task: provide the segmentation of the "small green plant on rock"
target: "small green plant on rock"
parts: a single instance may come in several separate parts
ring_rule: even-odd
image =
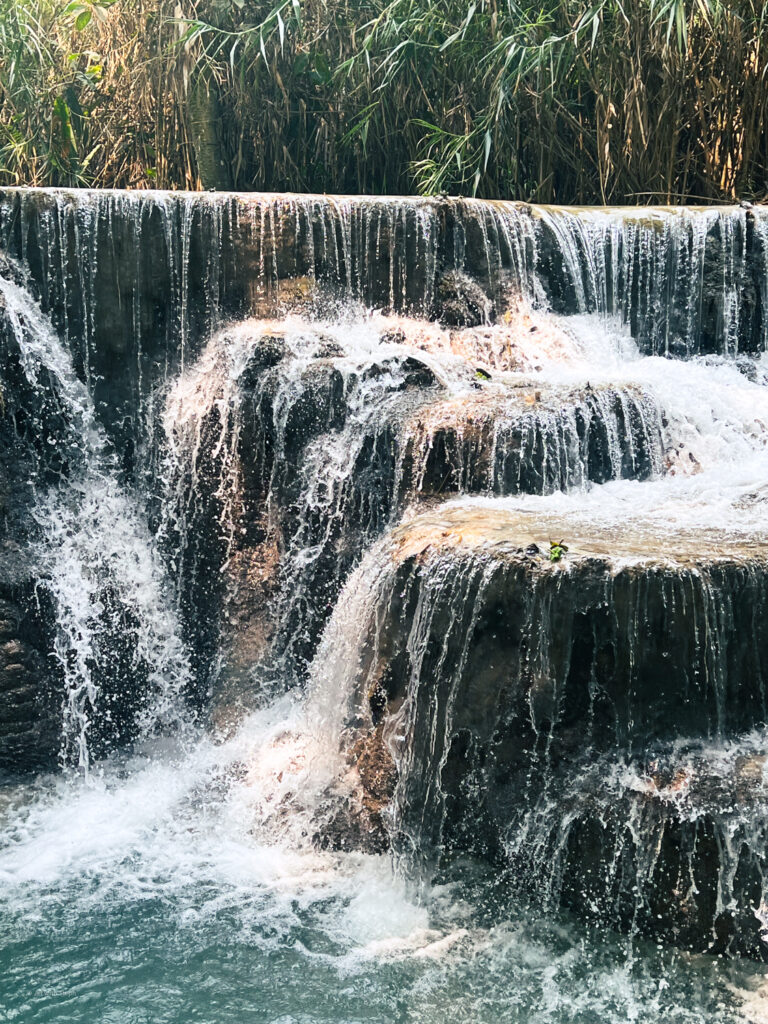
[[[551,562],[559,562],[568,550],[568,546],[564,544],[563,540],[556,542],[550,541],[550,546],[549,557]]]

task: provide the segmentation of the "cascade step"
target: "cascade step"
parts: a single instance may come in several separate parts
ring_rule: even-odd
[[[664,472],[661,414],[652,397],[637,387],[605,384],[575,388],[536,383],[514,387],[486,386],[481,394],[445,398],[420,408],[405,426],[404,438],[395,438],[396,448],[407,452],[402,474],[402,490],[409,495],[454,493],[512,495],[521,493],[542,494],[618,479],[646,479]]]
[[[210,634],[210,656],[218,658],[219,623],[227,634],[227,672],[246,677],[268,648],[271,633],[277,628],[301,662],[312,656],[319,629],[335,600],[342,581],[365,547],[378,537],[409,503],[453,494],[541,494],[619,479],[659,477],[665,470],[662,412],[651,394],[634,384],[558,385],[495,372],[478,374],[464,331],[457,353],[450,349],[451,337],[425,324],[408,323],[415,344],[375,321],[348,327],[324,327],[296,319],[284,322],[248,322],[215,336],[202,356],[169,393],[166,410],[169,490],[175,509],[169,518],[168,537],[179,550],[184,605],[197,643]]]
[[[392,759],[398,775],[392,794],[393,843],[432,859],[446,839],[442,829],[469,836],[487,853],[497,848],[522,799],[534,800],[548,779],[588,752],[643,753],[650,747],[682,737],[725,738],[763,725],[768,711],[768,556],[748,538],[720,530],[659,528],[659,522],[614,521],[602,526],[581,515],[505,507],[503,502],[458,502],[412,518],[381,540],[347,584],[315,661],[316,686],[329,706],[339,705],[338,730],[345,744],[372,743],[371,757]],[[550,543],[568,548],[551,562]]]
[[[0,236],[4,250],[28,264],[46,308],[69,343],[77,369],[90,381],[106,427],[133,472],[135,448],[146,442],[154,388],[198,357],[213,329],[230,319],[282,313],[287,305],[310,305],[324,297],[461,323],[502,315],[512,296],[568,314],[592,312],[617,316],[628,326],[644,351],[683,357],[702,352],[762,352],[767,346],[768,215],[759,207],[576,209],[444,198],[304,196],[297,195],[0,188]]]

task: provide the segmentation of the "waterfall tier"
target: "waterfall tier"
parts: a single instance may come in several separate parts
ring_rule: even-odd
[[[491,863],[519,906],[568,907],[594,922],[697,950],[767,959],[764,866],[767,825],[764,779],[768,709],[768,559],[761,543],[768,503],[768,215],[760,208],[581,210],[479,201],[4,189],[0,193],[0,768],[7,773],[59,765],[82,776],[161,772],[189,815],[218,802],[249,818],[236,844],[335,856],[339,849],[391,857],[400,876],[425,884],[465,856]],[[195,765],[193,782],[179,779],[161,744],[181,743],[178,765]]]
[[[443,319],[454,324],[483,322],[506,310],[510,294],[563,314],[599,312],[620,317],[644,352],[681,356],[699,353],[751,353],[765,351],[768,253],[768,217],[761,208],[653,208],[602,210],[537,207],[524,204],[469,200],[233,194],[202,194],[6,188],[0,191],[0,236],[6,251],[26,263],[57,329],[68,339],[77,370],[88,383],[127,464],[133,464],[135,446],[146,441],[147,405],[156,384],[194,361],[215,327],[256,312],[269,316],[303,304],[311,308],[341,302]]]
[[[387,841],[409,864],[433,866],[433,859],[470,849],[508,868],[518,888],[554,905],[563,900],[614,926],[621,923],[701,949],[727,949],[763,956],[765,798],[760,738],[741,743],[739,737],[762,728],[766,715],[768,565],[750,539],[715,530],[658,530],[658,521],[626,516],[597,523],[580,516],[494,502],[452,503],[403,523],[371,550],[350,581],[323,643],[316,667],[317,700],[361,770],[361,784],[370,790],[367,765],[387,781],[388,812],[378,821]],[[568,554],[552,562],[550,544],[568,537]],[[697,761],[679,749],[683,741],[703,749]]]
[[[169,394],[164,420],[168,441],[165,539],[179,555],[179,588],[196,644],[212,629],[208,656],[221,668],[220,623],[233,641],[229,656],[250,675],[274,629],[292,667],[275,662],[275,645],[267,648],[273,675],[296,671],[296,658],[306,662],[346,574],[364,549],[412,502],[436,501],[450,494],[545,494],[618,479],[647,479],[664,473],[666,456],[662,412],[652,393],[641,384],[596,382],[540,384],[535,376],[478,370],[472,356],[486,342],[485,332],[464,330],[457,355],[446,332],[401,319],[395,331],[386,317],[347,325],[313,324],[297,318],[282,323],[250,321],[215,335],[198,361],[183,374]]]

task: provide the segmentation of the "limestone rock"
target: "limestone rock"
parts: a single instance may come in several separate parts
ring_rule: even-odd
[[[443,856],[469,852],[507,865],[520,885],[555,903],[563,902],[618,927],[640,922],[643,930],[697,950],[725,950],[764,957],[755,911],[762,914],[762,867],[768,823],[761,756],[739,760],[726,773],[694,759],[690,764],[648,753],[685,736],[693,743],[724,742],[759,726],[766,718],[768,630],[761,625],[768,610],[768,562],[747,543],[700,534],[694,558],[678,554],[685,544],[673,534],[649,544],[551,514],[538,518],[510,511],[456,504],[415,517],[397,529],[372,553],[383,569],[349,669],[354,697],[347,712],[351,747],[358,761],[369,742],[374,761],[381,742],[393,753],[396,776],[387,817],[388,841],[434,864]],[[620,768],[628,754],[647,765],[644,784],[628,788]],[[550,537],[567,537],[569,552],[558,564],[541,555]],[[733,914],[712,903],[730,867],[734,904]],[[682,885],[690,866],[698,891],[686,897]],[[729,861],[722,837],[737,835],[742,831]],[[735,641],[749,622],[750,644]]]

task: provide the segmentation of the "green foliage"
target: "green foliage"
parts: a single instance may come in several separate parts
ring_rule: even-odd
[[[568,547],[563,540],[556,542],[550,541],[549,558],[551,562],[559,562],[568,551]]]
[[[99,21],[106,22],[106,11],[112,6],[115,0],[78,0],[74,0],[64,9],[64,15],[72,17],[76,31],[81,32],[89,25],[94,17]]]
[[[0,176],[7,181],[128,186],[194,187],[198,181],[195,122],[189,111],[197,84],[203,82],[217,121],[205,135],[209,146],[216,137],[233,187],[316,191],[458,193],[561,202],[679,201],[765,195],[768,172],[766,6],[753,0],[641,0],[462,0],[72,0],[0,0]]]
[[[5,177],[15,181],[23,180],[23,173],[31,163],[37,163],[37,147],[46,127],[39,115],[40,96],[38,92],[42,68],[51,67],[53,60],[49,46],[47,23],[50,13],[48,5],[27,3],[14,0],[0,0],[0,89],[2,96],[0,127],[0,166]]]

